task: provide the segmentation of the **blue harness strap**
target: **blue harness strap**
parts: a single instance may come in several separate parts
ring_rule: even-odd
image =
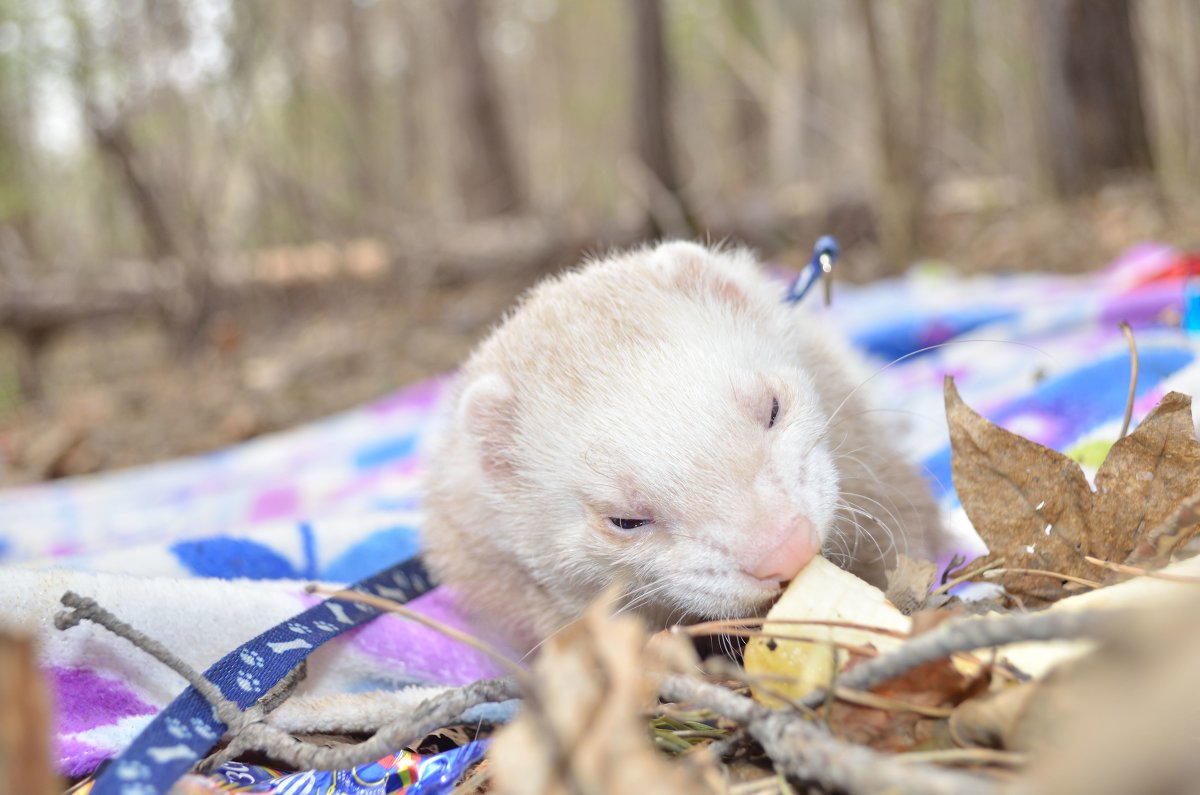
[[[125,751],[99,774],[94,783],[92,795],[162,795],[210,750],[222,736],[228,726],[216,718],[213,708],[193,687],[189,687],[158,714]],[[331,639],[378,616],[382,611],[364,604],[331,598],[268,630],[229,653],[206,670],[204,675],[230,700],[243,709],[251,707],[313,651]],[[354,584],[349,589],[384,597],[402,603],[429,591],[434,585],[420,558],[416,556]]]

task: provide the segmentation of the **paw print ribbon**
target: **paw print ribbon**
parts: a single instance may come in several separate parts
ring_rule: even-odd
[[[314,650],[335,637],[378,616],[382,611],[364,604],[331,598],[268,630],[229,653],[205,671],[205,675],[227,698],[243,709],[252,706]],[[228,726],[216,718],[212,706],[190,686],[153,720],[123,753],[103,770],[95,781],[91,795],[159,795],[168,791],[222,736]],[[434,585],[420,558],[412,558],[354,584],[350,589],[402,602],[411,600],[430,590]]]

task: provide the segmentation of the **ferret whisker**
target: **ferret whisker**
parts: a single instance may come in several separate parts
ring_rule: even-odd
[[[850,560],[849,547],[845,533],[839,528],[834,528],[834,532],[827,538],[822,546],[822,552],[827,558],[831,558],[835,555],[842,560]]]
[[[853,413],[841,416],[838,421],[838,425],[845,421],[874,413],[890,413],[907,415],[936,425],[940,422],[939,418],[931,415],[911,410],[898,408],[874,407]]]
[[[844,530],[840,530],[840,545],[846,560],[853,560],[857,551],[859,544],[859,539],[864,531],[861,525],[851,517],[847,517],[845,521],[857,529],[858,533],[852,534]]]
[[[881,529],[887,538],[890,549],[899,549],[896,543],[894,530],[887,524],[869,512],[856,506],[847,504],[847,508],[853,513],[868,519]],[[882,561],[886,559],[886,552],[874,533],[867,532],[858,521],[851,517],[851,521],[860,532],[856,537],[856,543],[864,534],[878,550],[879,555],[877,560]],[[887,510],[886,506],[880,506]]]
[[[1009,344],[1026,348],[1049,358],[1057,363],[1057,358],[1043,349],[1026,343],[1011,340],[991,339],[955,339],[917,349],[894,359],[878,369],[852,389],[838,405],[831,414],[826,424],[831,424],[846,403],[865,385],[892,367],[911,358],[930,351],[959,344],[974,343]]]
[[[843,452],[839,451],[831,451],[831,457],[834,463],[836,464],[844,460],[853,460],[857,461],[857,459],[853,458],[856,454],[862,452],[866,449],[863,445],[852,450]]]
[[[894,524],[897,531],[903,533],[906,529],[894,511],[880,501],[866,495],[844,490],[842,491],[846,496],[864,500],[877,506],[885,512]],[[877,518],[873,517],[876,521],[880,521]],[[884,526],[882,522],[879,523]]]
[[[625,595],[625,603],[615,611],[614,615],[634,612],[646,604],[654,597],[668,590],[672,584],[670,580],[661,580],[648,583]]]
[[[846,455],[844,458],[857,464],[882,491],[898,494],[906,501],[913,516],[920,514],[908,491],[893,484],[885,483],[876,473],[873,469],[855,455]],[[867,480],[860,476],[847,475],[843,473],[841,477],[843,481]]]
[[[859,531],[856,537],[856,550],[858,541],[861,537],[865,536],[877,550],[878,554],[876,561],[883,561],[887,558],[883,547],[875,536],[864,529],[861,524],[855,520],[851,520]]]
[[[820,431],[813,436],[813,440],[810,444],[806,452],[811,452],[824,438],[826,433],[833,428],[828,428]],[[830,454],[833,455],[837,453],[850,437],[850,431],[847,429],[837,444],[832,447]]]

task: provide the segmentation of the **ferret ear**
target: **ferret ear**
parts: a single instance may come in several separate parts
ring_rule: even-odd
[[[696,298],[707,298],[740,310],[747,306],[747,296],[741,287],[722,265],[722,256],[694,243],[675,241],[660,244],[653,255],[667,273],[671,284],[685,293]]]
[[[512,474],[515,468],[511,453],[516,431],[515,397],[510,386],[504,378],[495,374],[486,374],[476,378],[465,386],[459,400],[457,414],[458,424],[466,430],[473,442],[483,472],[490,477],[498,477]]]

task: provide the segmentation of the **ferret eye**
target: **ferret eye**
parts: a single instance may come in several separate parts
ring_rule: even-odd
[[[772,399],[772,405],[769,419],[767,427],[769,429],[775,425],[780,409],[778,398],[774,397]]]
[[[638,528],[648,524],[650,520],[633,519],[613,517],[610,517],[609,520],[613,525],[623,530],[630,530]]]

